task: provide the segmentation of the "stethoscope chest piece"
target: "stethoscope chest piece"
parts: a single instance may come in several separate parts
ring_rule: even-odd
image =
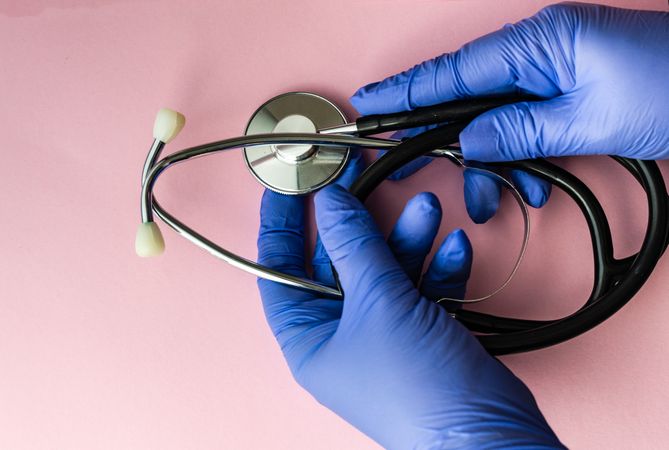
[[[245,147],[243,151],[245,161],[250,171],[259,182],[271,190],[288,195],[306,194],[324,186],[337,177],[346,164],[349,153],[349,147],[327,147],[315,145],[276,144]],[[320,129],[346,124],[346,118],[339,108],[325,98],[311,93],[299,92],[292,92],[277,96],[267,101],[256,110],[249,121],[244,135],[251,135],[273,133],[314,133]]]

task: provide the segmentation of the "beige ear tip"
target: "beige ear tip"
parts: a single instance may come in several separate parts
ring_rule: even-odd
[[[159,255],[163,253],[165,246],[162,234],[159,228],[155,222],[148,222],[146,223],[140,223],[136,233],[135,248],[137,255],[141,257],[150,257]]]
[[[158,111],[154,124],[153,137],[161,142],[168,143],[177,136],[185,124],[185,116],[178,112],[167,108],[163,108]]]

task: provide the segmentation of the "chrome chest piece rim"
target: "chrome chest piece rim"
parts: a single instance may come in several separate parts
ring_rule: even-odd
[[[252,174],[262,185],[273,191],[288,195],[306,194],[315,191],[328,184],[337,177],[346,165],[349,155],[349,146],[338,147],[304,144],[298,145],[288,144],[245,147],[243,151],[245,163]],[[245,130],[245,135],[252,135],[274,133],[315,133],[320,129],[346,124],[346,118],[341,110],[330,101],[313,93],[301,92],[291,92],[276,96],[266,102],[256,110],[249,121]]]

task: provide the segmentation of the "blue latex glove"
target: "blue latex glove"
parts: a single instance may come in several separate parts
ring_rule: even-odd
[[[498,108],[477,118],[459,136],[465,158],[480,161],[497,161],[554,156],[593,154],[611,154],[646,159],[660,159],[669,157],[669,13],[628,10],[588,4],[559,4],[545,8],[535,16],[473,41],[456,51],[425,62],[407,71],[361,89],[351,98],[352,104],[363,114],[394,112],[466,97],[518,92],[532,93],[548,99],[540,102],[524,103]],[[499,196],[499,187],[470,174],[464,191],[472,193],[467,198],[469,213],[477,222],[493,215]],[[514,180],[528,202],[536,207],[543,204],[549,192],[545,184],[524,173],[514,172]]]
[[[475,338],[440,306],[425,297],[463,296],[472,256],[470,244],[462,231],[453,232],[441,246],[417,289],[423,262],[430,249],[441,219],[441,208],[433,194],[420,194],[407,204],[387,242],[362,204],[338,184],[322,189],[315,197],[316,220],[320,237],[312,265],[315,279],[322,282],[333,281],[327,254],[332,258],[345,293],[345,302],[324,298],[266,280],[258,282],[267,319],[296,380],[320,402],[385,447],[395,449],[481,448],[523,446],[535,448],[562,447],[544,419],[527,387],[497,360],[488,355]],[[304,250],[304,199],[266,191],[262,199],[260,236],[258,241],[259,261],[269,267],[302,277],[306,276]],[[360,167],[360,159],[355,158],[352,165]],[[352,178],[350,170],[343,178]]]

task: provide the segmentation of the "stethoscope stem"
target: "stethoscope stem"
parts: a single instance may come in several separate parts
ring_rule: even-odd
[[[520,95],[512,96],[504,95],[481,98],[474,102],[469,99],[456,100],[435,105],[417,108],[405,111],[387,114],[377,114],[362,116],[354,122],[327,128],[320,129],[318,133],[327,134],[354,134],[358,136],[368,136],[386,132],[395,131],[444,123],[452,123],[458,121],[469,120],[487,111],[507,104],[511,101],[516,102],[541,100],[537,97],[530,95]]]
[[[358,130],[357,123],[352,122],[341,125],[330,127],[323,128],[317,131],[320,134],[324,134],[328,135],[335,134],[358,135]]]

